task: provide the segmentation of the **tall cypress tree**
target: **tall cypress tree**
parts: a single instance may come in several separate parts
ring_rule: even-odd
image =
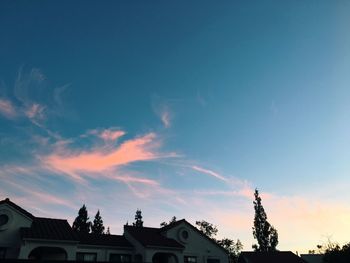
[[[276,229],[272,226],[270,224],[267,220],[267,216],[261,203],[261,199],[259,193],[256,188],[254,194],[255,198],[254,205],[255,212],[253,232],[253,237],[257,240],[258,244],[255,244],[251,247],[256,251],[261,251],[265,252],[270,251],[275,251],[278,243],[278,234]]]
[[[104,231],[105,227],[104,227],[102,218],[100,214],[100,211],[98,210],[93,221],[93,223],[91,227],[91,232],[95,234],[104,234]]]
[[[85,203],[79,210],[78,215],[75,219],[73,223],[72,227],[74,231],[84,233],[88,233],[90,232],[91,222],[87,221],[89,220],[87,208],[86,209]]]

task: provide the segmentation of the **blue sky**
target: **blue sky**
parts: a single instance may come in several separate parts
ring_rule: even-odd
[[[123,223],[132,220],[137,207],[142,209],[146,225],[155,226],[174,215],[191,221],[204,219],[218,225],[220,237],[241,238],[247,251],[253,242],[251,230],[253,219],[253,189],[259,187],[270,220],[280,233],[280,249],[305,251],[313,248],[329,236],[340,243],[348,241],[350,206],[348,193],[350,160],[350,43],[349,20],[350,4],[346,1],[263,1],[224,1],[220,3],[208,1],[175,2],[165,1],[2,1],[0,7],[0,134],[0,198],[9,197],[36,215],[68,218],[73,221],[79,207],[85,202],[92,218],[98,209],[114,233],[121,233]]]

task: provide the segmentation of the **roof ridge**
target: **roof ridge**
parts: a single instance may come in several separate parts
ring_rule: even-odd
[[[34,219],[37,219],[42,220],[40,219],[49,220],[63,221],[67,221],[68,223],[68,220],[66,219],[57,218],[45,217],[36,217],[35,215]]]
[[[0,204],[6,204],[10,206],[24,215],[30,218],[30,219],[34,219],[35,217],[35,216],[18,205],[10,200],[9,198],[4,198],[6,199],[0,200]]]
[[[174,222],[160,228],[158,228],[162,231],[161,232],[169,229],[176,226],[181,223],[184,222],[190,223],[188,222],[187,222],[185,218],[178,220]]]
[[[139,227],[131,225],[124,225],[124,227],[136,228],[145,229],[151,229],[158,230],[162,228],[152,227]]]
[[[86,235],[95,236],[102,236],[106,237],[108,236],[112,237],[115,236],[122,237],[125,235],[110,234],[104,234],[90,233],[92,232],[88,233],[83,233],[75,231],[73,231],[79,235],[84,235],[88,236]]]

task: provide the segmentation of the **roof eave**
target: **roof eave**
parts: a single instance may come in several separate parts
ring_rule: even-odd
[[[143,247],[150,248],[154,248],[159,249],[170,250],[168,249],[173,250],[182,250],[186,247],[183,247],[179,248],[181,247],[176,247],[160,246],[152,245],[148,245]]]
[[[111,245],[105,245],[93,244],[89,244],[79,243],[78,245],[78,249],[82,247],[88,247],[90,248],[95,247],[100,248],[103,247],[101,248],[115,249],[113,250],[118,249],[132,250],[135,248],[131,246],[127,246]]]
[[[77,244],[80,242],[76,240],[69,240],[53,239],[37,238],[22,238],[23,241],[29,241],[40,242],[57,243],[66,243]]]

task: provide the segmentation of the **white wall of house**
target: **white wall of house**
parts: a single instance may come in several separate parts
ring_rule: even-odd
[[[110,255],[113,254],[123,254],[130,255],[132,258],[134,254],[134,249],[132,248],[118,248],[111,246],[107,246],[87,245],[78,245],[77,250],[76,248],[76,253],[96,253],[97,257],[96,256],[97,261],[109,261]]]
[[[132,236],[124,229],[124,235],[127,240],[131,243],[134,248],[134,256],[138,254],[142,256],[142,261],[145,262],[146,255],[146,251],[145,249],[139,241],[138,241]],[[134,261],[134,257],[133,259],[132,261]]]
[[[194,230],[190,227],[184,222],[170,229],[166,233],[166,237],[174,239],[185,246],[183,253],[182,259],[179,258],[179,263],[183,261],[183,256],[195,256],[198,263],[206,263],[209,258],[215,259],[219,259],[221,263],[228,263],[228,256],[226,252],[211,241],[209,240],[201,234]],[[188,238],[184,238],[186,230],[188,234]]]
[[[31,240],[26,239],[22,245],[20,251],[18,258],[21,259],[28,259],[31,252],[35,249],[41,247],[46,247],[59,248],[63,249],[66,253],[67,255],[67,260],[76,260],[77,242],[73,241],[64,241],[60,240],[56,241],[50,240],[39,240],[35,239]],[[55,259],[61,259],[64,260],[64,258],[60,258],[62,256],[58,256],[59,258],[56,256]],[[47,259],[54,259],[50,257],[48,258],[44,258]]]
[[[17,258],[20,250],[21,242],[19,230],[22,227],[30,227],[32,222],[30,218],[16,210],[12,207],[6,204],[0,204],[0,215],[4,215],[8,216],[8,222],[4,225],[0,226],[0,247],[6,247],[6,258]]]
[[[178,263],[182,263],[183,261],[183,255],[182,251],[177,249],[161,248],[147,248],[145,251],[145,262],[152,262],[155,254],[160,253],[172,254],[172,255],[176,256],[177,260]],[[168,262],[171,263],[176,263],[176,261],[174,262]]]

